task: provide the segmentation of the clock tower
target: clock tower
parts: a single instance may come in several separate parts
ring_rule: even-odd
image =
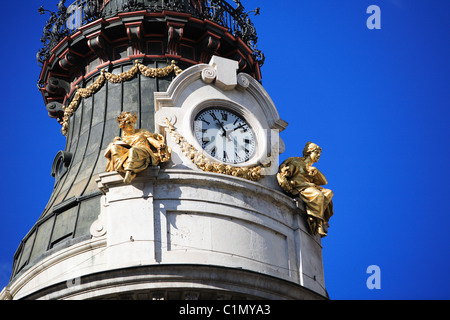
[[[78,0],[68,6],[61,0],[44,28],[43,45],[36,58],[42,67],[38,85],[49,115],[61,124],[61,132],[67,139],[65,150],[58,151],[51,168],[56,183],[47,207],[16,250],[10,284],[0,293],[0,299],[195,299],[328,299],[323,273],[320,236],[310,232],[304,202],[285,193],[277,182],[278,158],[285,148],[279,133],[288,125],[280,116],[271,98],[260,82],[264,56],[257,46],[256,30],[240,1],[166,0]]]

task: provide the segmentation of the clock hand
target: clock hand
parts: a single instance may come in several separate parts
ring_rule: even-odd
[[[230,131],[234,131],[241,128],[245,126],[247,124],[243,123],[245,124],[242,124],[235,128]]]
[[[222,124],[219,120],[215,114],[216,113],[211,113],[210,115],[215,122],[216,120],[216,124],[218,124],[223,131],[222,137],[223,136],[224,136],[225,133],[226,135],[226,130],[224,128]]]
[[[223,131],[224,132],[220,135],[223,137],[226,137],[230,142],[231,140],[231,139],[229,135],[229,132],[233,131],[231,130],[227,131],[224,127],[222,123],[223,122],[221,122],[217,119],[216,118],[217,123]]]
[[[216,122],[220,127],[223,131],[222,137],[223,136],[226,134],[226,130],[224,128],[221,122],[215,117],[213,117]]]

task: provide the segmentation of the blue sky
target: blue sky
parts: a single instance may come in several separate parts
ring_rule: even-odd
[[[289,127],[281,134],[287,148],[280,160],[300,155],[306,141],[313,141],[323,148],[322,156],[317,166],[326,176],[334,193],[334,212],[328,237],[322,239],[326,287],[332,299],[450,299],[450,248],[447,229],[450,222],[448,204],[449,153],[450,49],[450,0],[316,0],[312,1],[294,0],[263,1],[242,0],[247,11],[261,6],[261,15],[252,18],[259,35],[258,47],[266,54],[266,62],[262,69],[264,86],[273,99],[282,119],[289,121]],[[53,179],[50,175],[53,158],[66,144],[56,121],[49,118],[36,84],[40,70],[35,59],[44,25],[49,16],[40,16],[37,11],[40,5],[55,11],[58,0],[25,1],[20,8],[13,2],[5,2],[0,36],[2,40],[1,56],[3,63],[0,89],[3,108],[1,136],[8,143],[0,160],[2,175],[0,198],[3,208],[0,218],[0,290],[8,283],[13,255],[20,242],[42,213],[53,187]],[[381,8],[381,30],[369,30],[365,24],[370,15],[365,11],[372,4]],[[378,265],[381,271],[381,289],[369,290],[366,285],[369,265]]]

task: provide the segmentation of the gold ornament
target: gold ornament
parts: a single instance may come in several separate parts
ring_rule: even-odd
[[[332,203],[333,193],[331,190],[320,187],[327,184],[326,177],[316,168],[312,165],[318,162],[321,155],[321,148],[312,142],[308,142],[303,151],[303,157],[292,157],[287,159],[280,165],[277,177],[279,185],[289,194],[293,196],[298,196],[305,204],[308,217],[307,221],[313,234],[318,234],[322,237],[327,235],[328,224],[329,220],[333,214],[333,201]]]
[[[157,133],[152,133],[145,129],[134,129],[137,118],[135,113],[123,112],[117,119],[119,126],[122,130],[122,137],[117,137],[109,145],[105,153],[105,157],[109,160],[106,167],[106,172],[116,171],[125,173],[123,180],[124,184],[129,184],[135,178],[136,174],[144,170],[149,166],[156,166],[161,163],[168,162],[171,158],[171,149],[165,144],[165,140],[163,136]]]
[[[180,146],[181,150],[186,157],[194,163],[197,167],[206,172],[212,172],[241,178],[252,181],[258,181],[262,178],[261,173],[262,166],[246,167],[236,167],[217,162],[205,157],[203,153],[198,151],[195,147],[188,143],[182,135],[178,133],[170,121],[166,117],[166,124],[170,134],[176,143]]]
[[[94,83],[85,88],[80,88],[77,84],[75,94],[72,100],[66,108],[65,107],[61,133],[66,136],[68,131],[68,123],[69,119],[78,108],[82,98],[88,98],[102,88],[106,80],[111,83],[121,83],[130,80],[135,77],[139,70],[143,76],[154,78],[157,77],[159,78],[169,76],[173,71],[177,77],[183,70],[179,68],[174,60],[171,61],[171,65],[163,68],[150,68],[144,65],[140,64],[137,59],[134,66],[129,70],[120,74],[112,74],[103,69],[100,75]]]

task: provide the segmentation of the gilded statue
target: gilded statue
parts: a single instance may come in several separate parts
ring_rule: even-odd
[[[330,218],[333,214],[333,205],[332,201],[333,193],[331,190],[321,187],[327,184],[326,177],[316,168],[312,165],[318,162],[321,155],[322,149],[317,145],[308,141],[303,151],[303,157],[290,157],[281,164],[277,175],[277,179],[281,187],[289,194],[293,196],[298,196],[305,204],[307,216],[307,221],[311,231],[314,235],[318,234],[322,237],[327,236],[328,224]]]
[[[129,184],[135,178],[136,174],[144,170],[149,166],[156,166],[171,159],[171,149],[165,143],[165,139],[161,134],[155,133],[151,133],[145,129],[135,129],[135,124],[137,120],[136,113],[132,114],[129,112],[124,112],[116,118],[122,131],[122,136],[114,138],[113,143],[110,143],[104,155],[108,160],[106,171],[117,171],[125,174],[123,181],[125,184]]]

